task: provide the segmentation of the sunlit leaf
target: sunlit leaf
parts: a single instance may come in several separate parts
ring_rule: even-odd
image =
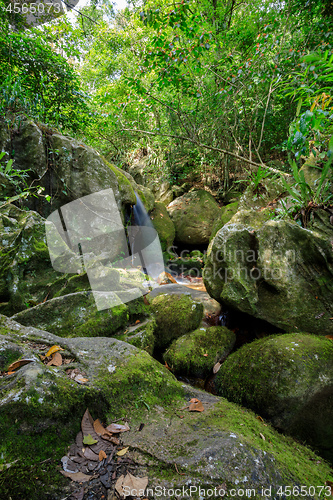
[[[130,447],[126,447],[121,450],[117,452],[117,456],[124,456],[127,452],[129,448]]]
[[[92,434],[89,434],[83,437],[83,444],[92,445],[98,442],[99,441],[95,439],[90,435]]]

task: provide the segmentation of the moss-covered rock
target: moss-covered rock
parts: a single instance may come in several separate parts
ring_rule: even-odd
[[[267,178],[262,180],[260,184],[255,188],[254,184],[250,183],[243,194],[240,198],[238,206],[239,210],[246,210],[253,209],[257,210],[265,207],[271,202],[281,196],[282,193],[288,194],[287,193],[283,184],[280,179]],[[286,181],[289,182],[290,177],[286,177]]]
[[[129,318],[127,307],[116,294],[112,293],[94,292],[89,291],[87,292],[79,292],[70,294],[52,299],[14,315],[13,319],[27,326],[31,326],[47,330],[62,337],[104,336],[109,337],[121,328],[125,326]],[[97,310],[95,299],[96,294],[100,305],[102,300],[105,300],[105,305],[110,307],[105,310]]]
[[[268,210],[258,211],[251,210],[237,212],[233,218],[218,232],[209,247],[203,276],[208,293],[217,300],[237,309],[264,320],[286,331],[307,331],[321,335],[333,333],[333,324],[331,320],[331,304],[333,300],[333,259],[331,242],[325,234],[305,229],[292,221],[271,220]]]
[[[160,240],[162,251],[166,251],[170,247],[172,246],[175,236],[175,228],[173,223],[169,216],[164,204],[160,202],[156,202],[153,211],[151,212],[150,217],[153,223],[154,227],[158,234]]]
[[[193,301],[190,296],[172,295],[166,295],[162,294],[155,297],[151,300],[151,309],[155,316],[157,325],[155,333],[156,341],[156,347],[160,349],[164,349],[175,339],[188,332],[196,329],[200,324],[203,314],[203,304]]]
[[[154,319],[146,319],[142,322],[138,321],[135,325],[126,328],[125,332],[114,335],[114,338],[128,343],[140,349],[142,349],[152,355],[154,350],[155,340],[154,332],[156,328],[156,323]]]
[[[238,201],[231,203],[221,208],[221,210],[219,216],[215,221],[213,225],[212,231],[210,237],[210,241],[213,239],[216,234],[225,224],[229,222],[231,218],[235,215],[238,209]]]
[[[136,475],[149,477],[149,487],[161,487],[163,500],[173,496],[167,492],[163,495],[163,487],[189,490],[189,486],[216,488],[224,483],[231,495],[234,488],[255,488],[251,498],[262,498],[261,489],[272,487],[272,498],[278,498],[277,487],[283,485],[322,485],[324,480],[333,480],[329,466],[311,451],[301,445],[279,434],[256,418],[254,414],[215,396],[196,390],[176,381],[173,375],[145,352],[118,340],[105,338],[80,338],[64,339],[43,331],[25,327],[4,317],[0,317],[0,352],[7,347],[20,350],[20,356],[33,361],[9,375],[0,377],[0,464],[12,464],[0,473],[1,496],[15,500],[38,498],[59,500],[72,494],[69,483],[58,471],[58,464],[78,432],[84,411],[88,407],[93,417],[108,423],[125,416],[132,431],[122,434],[124,445],[130,447],[127,456],[139,464]],[[53,344],[63,347],[62,356],[74,360],[68,365],[53,367],[44,365],[40,358]],[[178,412],[194,397],[200,399],[206,409],[202,413],[183,411],[181,419]],[[87,380],[82,386],[70,378],[66,372],[75,367]],[[319,500],[319,495],[308,495],[303,498]],[[197,490],[192,490],[192,497],[198,499],[200,495]],[[176,498],[188,498],[186,492]]]
[[[212,369],[216,362],[225,360],[234,346],[236,339],[235,333],[220,325],[207,328],[201,327],[194,331],[184,335],[175,340],[164,354],[163,358],[174,373],[186,375],[203,379],[212,373]]]
[[[272,336],[247,344],[229,356],[217,374],[215,382],[219,394],[234,402],[240,403],[252,409],[271,421],[276,427],[320,449],[321,453],[333,460],[333,343],[330,339],[302,333],[291,333]]]
[[[211,194],[203,190],[192,191],[176,199],[168,205],[167,210],[175,226],[176,232],[176,240],[183,243],[187,243],[192,245],[199,244],[204,244],[208,243],[214,221],[218,217],[220,209],[217,203]]]

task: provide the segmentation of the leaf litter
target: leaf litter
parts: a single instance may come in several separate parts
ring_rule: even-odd
[[[61,458],[62,468],[61,473],[66,477],[72,480],[72,484],[75,490],[69,498],[77,500],[90,497],[90,493],[99,494],[98,498],[124,498],[124,493],[127,488],[137,492],[137,496],[143,496],[148,483],[148,477],[138,477],[134,475],[137,465],[129,456],[129,447],[123,447],[118,435],[131,430],[127,422],[123,424],[113,423],[105,427],[99,419],[94,420],[87,408],[82,418],[81,428],[76,437],[75,442],[70,446],[67,455]]]

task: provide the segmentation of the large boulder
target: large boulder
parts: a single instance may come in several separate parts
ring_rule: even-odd
[[[155,344],[158,349],[163,350],[175,339],[188,332],[194,330],[200,325],[203,314],[203,305],[195,301],[190,297],[186,295],[167,295],[162,293],[151,299],[151,309],[155,316],[157,325],[155,334],[156,340]]]
[[[327,458],[333,459],[333,343],[331,339],[308,334],[291,333],[272,336],[245,345],[229,356],[217,374],[215,382],[218,394],[250,408],[271,421],[274,426],[314,446]]]
[[[233,202],[222,207],[219,216],[215,221],[213,225],[212,230],[210,237],[210,241],[214,238],[216,234],[225,224],[229,222],[232,217],[237,213],[238,209],[238,201]]]
[[[239,310],[266,321],[286,331],[306,331],[320,335],[328,334],[333,332],[331,305],[333,301],[333,261],[332,242],[325,234],[300,227],[296,222],[285,220],[270,220],[271,212],[267,210],[258,211],[250,210],[238,212],[216,235],[210,245],[204,270],[204,282],[208,291],[212,297],[234,309]]]
[[[203,190],[192,191],[176,199],[169,204],[167,208],[170,216],[175,226],[176,232],[176,241],[192,245],[199,244],[208,244],[212,229],[213,224],[215,220],[219,215],[220,209],[217,203],[211,194]]]
[[[184,335],[175,340],[164,354],[163,358],[167,363],[173,373],[204,379],[211,373],[214,366],[217,362],[223,362],[232,350],[236,341],[236,336],[233,332],[222,326],[213,326],[208,328],[201,327],[192,332]]]
[[[168,248],[172,246],[175,236],[175,228],[173,223],[169,216],[164,204],[160,202],[156,202],[153,210],[150,215],[151,220],[152,220],[154,227],[158,234],[160,240],[162,251],[167,251]]]
[[[0,122],[0,145],[2,149],[10,154],[15,150],[14,167],[19,170],[25,170],[30,169],[30,173],[35,185],[41,186],[45,189],[44,193],[53,197],[51,206],[46,200],[33,198],[28,201],[28,206],[45,216],[65,204],[89,194],[112,188],[119,209],[123,210],[124,206],[136,204],[136,200],[133,188],[135,183],[130,175],[128,179],[121,170],[107,162],[98,152],[74,139],[63,135],[42,125],[38,125],[30,119],[13,122],[10,132]]]
[[[124,459],[117,457],[113,485],[129,462],[132,474],[140,477],[148,475],[148,486],[163,500],[176,496],[180,499],[188,498],[190,489],[192,498],[200,498],[199,489],[223,491],[234,497],[238,489],[243,497],[247,489],[253,498],[256,494],[262,498],[280,498],[277,488],[305,486],[305,499],[315,498],[309,491],[310,486],[317,488],[325,481],[333,481],[332,472],[327,464],[307,448],[279,434],[248,411],[218,397],[196,390],[176,381],[173,375],[145,352],[118,340],[107,338],[79,338],[65,339],[37,329],[24,327],[13,321],[0,316],[0,431],[2,438],[0,444],[1,460],[1,494],[3,498],[22,499],[59,500],[74,493],[91,497],[89,486],[94,480],[81,483],[70,482],[59,473],[60,458],[67,452],[81,426],[82,417],[87,407],[94,418],[106,423],[125,418],[131,430],[121,435],[123,443],[115,451],[125,446],[129,448]],[[62,358],[66,364],[55,366],[46,365],[40,357],[53,345],[61,347]],[[188,412],[189,401],[194,398],[199,399],[204,406],[204,412]],[[8,375],[8,365],[21,357],[32,362],[15,369]],[[112,488],[105,488],[100,495],[112,496]],[[175,496],[170,489],[177,489]]]

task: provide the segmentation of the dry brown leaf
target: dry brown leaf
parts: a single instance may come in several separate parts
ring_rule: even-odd
[[[60,471],[64,476],[69,478],[73,480],[72,481],[80,482],[84,482],[89,481],[95,477],[96,476],[93,476],[87,475],[81,472],[72,473],[63,471],[64,470],[60,470]]]
[[[13,372],[18,368],[27,364],[33,362],[33,360],[24,359],[20,359],[20,360],[14,362],[10,365],[8,367],[7,372]]]
[[[220,370],[221,364],[222,363],[218,362],[214,365],[213,370],[213,374],[215,374]]]
[[[59,352],[55,352],[52,357],[52,358],[47,364],[47,366],[61,366],[62,364],[62,357],[60,353]]]
[[[135,321],[135,324],[139,324],[141,321],[139,319]]]
[[[203,354],[203,356],[208,357],[208,353],[204,353],[206,354]]]
[[[331,340],[333,340],[333,335],[325,335],[325,337]],[[331,317],[330,319],[332,319]]]
[[[46,357],[48,357],[52,355],[54,353],[60,350],[65,350],[63,349],[59,346],[57,345],[55,345],[51,347],[46,354]]]
[[[126,447],[122,449],[115,454],[118,456],[124,456],[127,452],[129,448],[130,447]]]
[[[115,485],[115,488],[117,492],[118,492],[120,496],[124,496],[123,488],[122,488],[124,480],[124,475],[121,475],[118,479]]]
[[[107,434],[108,431],[104,428],[99,419],[96,419],[93,424],[94,429],[98,435],[102,436],[103,434]]]
[[[260,437],[265,441],[266,440],[265,436],[261,433],[259,433]]]
[[[118,493],[123,497],[127,491],[131,491],[132,496],[139,497],[144,495],[144,492],[148,484],[148,476],[142,478],[136,477],[129,473],[127,473],[125,477],[123,475],[119,477],[116,483],[115,488]],[[125,487],[127,489],[124,491]]]
[[[263,418],[262,417],[258,415],[256,418],[262,422],[264,422]]]
[[[192,398],[190,401],[190,403],[195,403],[199,401],[197,398]]]
[[[98,461],[99,459],[99,455],[92,451],[88,445],[85,449],[83,454],[85,458],[91,461]]]
[[[189,406],[189,411],[196,411],[200,412],[204,411],[204,409],[203,405],[201,401],[197,400],[196,402],[192,402]]]
[[[110,433],[106,433],[101,436],[101,438],[114,444],[117,446],[120,445],[120,440],[111,434]]]
[[[99,461],[101,461],[106,458],[107,458],[107,457],[106,453],[102,450],[100,450],[99,455]]]
[[[108,426],[107,426],[106,430],[111,433],[115,434],[127,431],[131,430],[127,422],[124,425],[113,423]]]
[[[88,409],[89,408],[87,408],[82,418],[81,425],[81,429],[84,436],[91,435],[93,439],[97,440],[98,442],[99,438],[99,437],[97,433],[95,432],[94,427],[94,421]]]

